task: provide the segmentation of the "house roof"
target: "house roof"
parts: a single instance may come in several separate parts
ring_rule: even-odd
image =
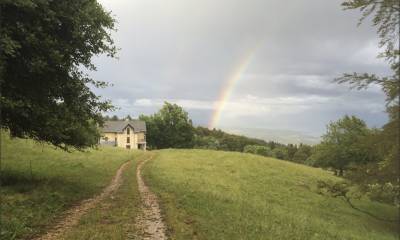
[[[123,132],[123,131],[129,124],[134,130],[134,132],[137,132],[146,131],[146,125],[144,121],[138,120],[132,120],[128,121],[122,120],[118,120],[120,121],[105,121],[104,125],[102,129],[102,132]]]

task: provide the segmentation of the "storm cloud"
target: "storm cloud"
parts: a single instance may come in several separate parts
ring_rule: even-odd
[[[119,49],[118,60],[99,56],[93,60],[99,71],[90,74],[96,79],[112,83],[113,87],[95,91],[121,108],[112,114],[136,116],[156,112],[164,101],[174,102],[184,107],[189,113],[195,124],[207,126],[222,88],[237,66],[249,51],[254,51],[252,61],[241,76],[221,115],[218,128],[231,129],[247,127],[292,130],[319,136],[325,129],[326,124],[346,114],[353,114],[362,118],[371,126],[381,126],[386,121],[383,92],[376,86],[364,91],[349,90],[347,86],[332,83],[333,79],[346,72],[372,72],[383,75],[389,72],[386,63],[375,57],[379,52],[375,30],[368,22],[358,27],[359,11],[343,11],[340,5],[341,1],[299,0],[295,1],[263,0],[226,0],[212,1],[172,0],[168,1],[156,0],[101,0],[102,5],[113,14],[117,22],[118,31],[112,34]]]

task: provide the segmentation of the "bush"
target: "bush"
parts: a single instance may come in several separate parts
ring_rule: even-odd
[[[251,153],[264,156],[272,156],[272,152],[270,148],[265,146],[255,145],[246,145],[244,148],[243,152],[247,153]]]

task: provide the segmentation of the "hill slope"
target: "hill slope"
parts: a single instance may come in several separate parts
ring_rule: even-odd
[[[166,219],[173,239],[313,239],[398,239],[394,225],[379,221],[352,209],[342,200],[321,195],[316,192],[316,185],[318,180],[339,180],[326,171],[292,163],[248,154],[199,150],[163,150],[157,152],[157,157],[145,167],[145,179],[153,190],[159,195]],[[396,210],[389,206],[364,200],[355,203],[360,207],[381,216],[395,218]]]
[[[97,150],[92,149],[84,152],[74,151],[69,153],[45,144],[43,145],[31,140],[19,139],[10,139],[7,133],[1,131],[1,163],[0,186],[0,239],[30,239],[34,236],[43,233],[56,222],[65,211],[82,200],[89,198],[100,192],[109,184],[117,169],[125,162],[136,158],[141,153],[118,148],[101,148]],[[131,166],[134,177],[135,171],[135,161],[133,160]],[[114,211],[114,215],[119,214]]]

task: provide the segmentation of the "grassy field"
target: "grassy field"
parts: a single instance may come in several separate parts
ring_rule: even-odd
[[[145,156],[144,152],[136,152],[135,159],[130,165],[123,175],[123,183],[117,192],[113,196],[100,203],[100,205],[81,218],[79,225],[70,230],[65,234],[64,239],[77,240],[86,240],[90,239],[103,240],[114,240],[135,239],[136,233],[135,224],[135,220],[139,212],[140,199],[137,186],[136,175],[136,163]]]
[[[110,181],[121,164],[134,158],[135,153],[124,149],[104,148],[82,152],[75,151],[68,153],[50,146],[39,144],[31,140],[17,139],[12,140],[3,131],[1,141],[1,151],[2,157],[1,170],[1,183],[0,194],[1,198],[0,231],[0,239],[14,239],[29,238],[45,231],[63,211],[82,200],[100,192]]]
[[[358,239],[362,240],[371,239],[398,239],[396,228],[394,224],[379,221],[349,207],[343,200],[318,194],[316,190],[317,180],[339,180],[327,172],[322,170],[278,160],[247,154],[209,151],[203,150],[164,150],[157,152],[157,157],[146,165],[144,176],[152,190],[160,196],[162,206],[169,228],[169,233],[172,239],[254,239],[300,239],[304,240],[315,239]],[[360,207],[377,215],[396,219],[397,209],[389,206],[364,200],[354,202]]]

